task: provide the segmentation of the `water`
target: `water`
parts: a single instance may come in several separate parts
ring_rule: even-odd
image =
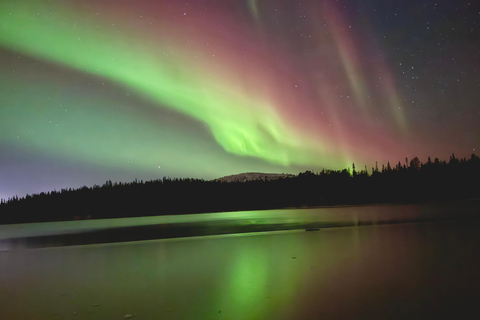
[[[269,210],[263,211],[229,212],[183,215],[75,221],[38,223],[10,225],[0,225],[0,251],[22,248],[37,248],[59,246],[132,241],[211,235],[252,232],[323,228],[372,225],[411,222],[469,219],[480,217],[480,200],[447,202],[410,205],[390,205],[346,206],[323,208]]]
[[[129,316],[135,319],[396,319],[463,318],[475,314],[480,284],[480,235],[475,214],[479,210],[476,202],[469,202],[462,207],[458,204],[433,204],[417,206],[387,206],[331,208],[296,211],[298,216],[291,216],[286,211],[278,217],[274,212],[250,213],[248,219],[239,213],[180,217],[143,218],[130,220],[140,225],[148,224],[157,225],[161,219],[188,219],[198,219],[196,223],[208,223],[213,216],[223,222],[229,214],[235,222],[275,225],[295,224],[300,227],[312,223],[354,223],[364,226],[332,227],[306,233],[305,229],[102,244],[28,249],[18,247],[0,252],[0,319],[124,319]],[[56,225],[56,232],[83,230],[91,223],[98,228],[107,227],[98,221],[81,221],[74,227],[74,223]],[[27,235],[27,227],[11,226],[8,236],[1,232],[3,239]],[[37,235],[55,232],[41,224],[39,228],[30,226],[28,231]],[[378,224],[386,221],[397,222],[400,218],[411,223]]]

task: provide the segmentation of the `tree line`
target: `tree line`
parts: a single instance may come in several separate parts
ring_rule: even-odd
[[[480,158],[473,153],[470,158],[456,158],[453,153],[448,161],[442,161],[436,158],[432,161],[429,157],[426,163],[422,163],[417,157],[394,165],[388,163],[379,168],[377,163],[368,173],[367,166],[358,171],[354,163],[351,168],[340,170],[323,170],[319,172],[305,171],[296,176],[275,180],[261,179],[243,182],[226,182],[191,179],[166,178],[149,181],[136,181],[125,183],[108,181],[101,186],[85,187],[77,189],[65,189],[20,197],[16,196],[0,202],[0,224],[86,219],[95,219],[214,212],[271,209],[311,206],[352,205],[380,203],[405,203],[478,198],[480,193]]]

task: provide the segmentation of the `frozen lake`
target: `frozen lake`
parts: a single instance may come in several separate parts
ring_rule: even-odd
[[[131,218],[54,222],[8,225],[0,225],[0,251],[15,249],[106,243],[186,237],[253,232],[289,230],[374,225],[411,222],[444,221],[467,219],[477,219],[480,215],[480,200],[459,201],[410,205],[381,205],[325,207],[319,208],[210,213],[201,214],[161,216]]]
[[[218,221],[229,221],[235,226],[241,222],[246,225],[309,226],[313,223],[331,227],[309,232],[303,229],[248,233],[221,235],[30,249],[17,244],[0,252],[0,319],[123,319],[131,317],[137,319],[394,319],[465,318],[476,313],[480,283],[480,234],[478,230],[478,201],[462,205],[453,204],[410,206],[376,206],[294,210],[299,217],[285,213],[270,218],[272,212],[252,213],[247,217],[239,213],[230,213],[231,219],[225,219],[226,214],[214,214],[185,217],[134,218],[138,226],[164,224],[163,219],[174,219],[169,223],[188,223],[188,228],[209,225],[212,217],[220,217]],[[11,239],[82,231],[83,237],[88,223],[99,224],[92,228],[102,229],[113,225],[102,225],[105,221],[80,221],[52,226],[2,226],[2,240],[6,243]],[[117,228],[131,226],[128,222],[115,221]],[[215,235],[221,224],[214,224]],[[406,223],[398,223],[399,216]]]

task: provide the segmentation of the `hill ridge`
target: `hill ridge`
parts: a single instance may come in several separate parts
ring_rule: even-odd
[[[243,173],[235,174],[217,178],[212,181],[225,182],[242,182],[256,180],[260,179],[264,181],[268,181],[280,179],[285,178],[293,177],[297,176],[292,174],[278,173],[272,173],[252,172],[247,172]]]

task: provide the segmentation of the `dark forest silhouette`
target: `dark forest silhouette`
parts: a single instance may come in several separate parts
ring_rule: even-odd
[[[480,190],[480,158],[472,153],[470,159],[463,158],[458,159],[452,154],[448,162],[436,158],[423,163],[416,157],[404,163],[382,165],[380,170],[377,165],[368,174],[366,166],[359,172],[353,163],[352,170],[322,170],[319,174],[308,171],[301,173],[297,176],[275,180],[261,179],[243,182],[230,182],[208,181],[197,179],[173,179],[167,178],[149,181],[135,181],[128,183],[114,183],[109,180],[102,186],[84,187],[77,189],[67,189],[2,200],[0,206],[0,223],[5,224],[12,223],[129,217],[248,210],[274,209],[292,207],[369,204],[378,203],[405,203],[478,198]]]

